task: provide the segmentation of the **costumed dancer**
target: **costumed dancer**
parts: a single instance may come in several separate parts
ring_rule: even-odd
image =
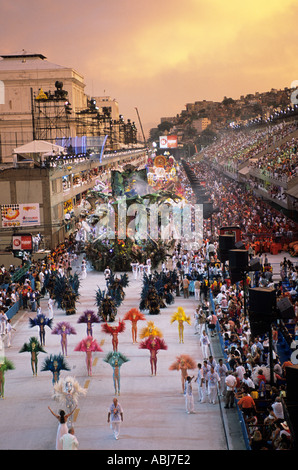
[[[96,302],[98,309],[98,314],[101,319],[106,322],[109,321],[109,322],[113,322],[114,321],[117,314],[117,308],[116,303],[104,290],[102,291],[99,287],[96,293]]]
[[[185,389],[186,377],[187,379],[188,373],[188,369],[194,369],[196,368],[196,364],[194,360],[188,355],[183,354],[177,357],[175,362],[169,367],[169,370],[180,370],[181,372],[181,377],[182,393],[184,393]]]
[[[156,337],[162,338],[163,336],[163,334],[159,328],[155,326],[154,322],[152,321],[148,321],[146,327],[142,328],[142,329],[139,336],[140,336],[141,339],[144,339],[149,337],[153,337],[158,336]]]
[[[78,400],[80,395],[85,396],[87,392],[86,388],[81,387],[77,380],[75,380],[72,376],[68,376],[63,379],[61,377],[58,382],[54,386],[54,390],[53,399],[59,402],[59,403],[62,408],[66,408],[68,415],[78,406]],[[72,419],[73,415],[71,413],[69,421],[69,426],[72,427]]]
[[[74,292],[70,286],[66,286],[66,288],[61,305],[62,309],[66,311],[66,315],[72,315],[76,313],[76,301],[78,296],[79,295]]]
[[[115,395],[120,395],[120,369],[123,363],[127,362],[130,360],[128,358],[119,352],[109,352],[103,360],[108,363],[110,364],[113,369],[113,381],[114,385]]]
[[[143,281],[143,285],[141,293],[141,298],[140,302],[139,307],[141,311],[148,310],[150,315],[156,315],[160,313],[160,310],[162,301],[155,286],[155,281],[152,276],[153,275],[147,276],[149,275],[144,274]]]
[[[92,336],[89,336],[84,339],[75,347],[74,351],[78,351],[85,352],[86,354],[86,363],[88,376],[92,376],[92,353],[95,352],[103,352],[102,348],[100,346],[97,342]]]
[[[65,361],[64,356],[60,354],[57,355],[51,355],[46,358],[41,369],[41,371],[50,371],[52,374],[52,381],[53,385],[59,381],[61,369],[62,370],[70,371],[70,367],[68,365]]]
[[[190,325],[191,325],[190,318],[190,316],[186,316],[184,309],[182,307],[178,307],[178,311],[173,314],[171,318],[171,324],[176,321],[178,322],[179,344],[180,343],[184,343],[184,322],[186,322]]]
[[[98,316],[91,310],[86,310],[79,318],[77,322],[78,323],[86,323],[87,333],[86,331],[87,336],[93,336],[93,331],[92,327],[93,323],[99,323],[100,321]]]
[[[124,321],[123,320],[119,320],[118,326],[111,326],[106,323],[102,324],[102,331],[107,334],[110,334],[112,337],[112,344],[113,350],[115,353],[118,349],[118,334],[124,332],[126,326]]]
[[[55,327],[52,332],[52,334],[60,335],[61,337],[61,342],[62,354],[67,357],[67,335],[74,334],[76,334],[76,330],[72,327],[70,323],[66,322],[62,321],[64,322],[59,322]]]
[[[53,276],[53,284],[52,293],[57,304],[58,308],[59,308],[65,311],[66,315],[72,315],[76,313],[76,302],[79,297],[79,289],[80,283],[78,275],[76,273],[68,278],[64,275],[58,275],[57,272]]]
[[[44,314],[39,314],[33,319],[29,318],[29,324],[30,328],[37,326],[39,327],[39,332],[40,342],[41,346],[45,346],[45,326],[48,326],[51,330],[53,319],[46,318]]]
[[[31,365],[33,376],[37,376],[38,366],[38,356],[39,352],[41,352],[46,353],[46,352],[42,347],[36,337],[31,337],[28,343],[24,343],[24,344],[18,353],[29,352],[31,353]]]
[[[137,322],[140,320],[146,320],[146,319],[145,315],[140,312],[137,308],[132,308],[124,315],[123,320],[127,320],[131,321],[131,326],[132,338],[133,344],[138,342],[137,341]]]
[[[107,284],[108,288],[108,293],[113,300],[114,300],[117,307],[119,307],[123,301],[125,297],[125,295],[124,288],[128,286],[129,282],[128,275],[125,273],[120,276],[120,278],[116,277],[112,273],[110,277]]]
[[[15,367],[12,361],[8,360],[5,356],[4,359],[2,356],[0,366],[0,396],[3,400],[4,399],[4,395],[5,377],[5,372],[8,370],[13,370],[16,368]]]
[[[150,352],[150,354],[151,376],[155,375],[156,377],[157,367],[157,354],[160,349],[165,350],[167,350],[167,346],[163,339],[155,336],[153,337],[149,337],[145,340],[140,343],[139,348],[142,349],[148,349]]]

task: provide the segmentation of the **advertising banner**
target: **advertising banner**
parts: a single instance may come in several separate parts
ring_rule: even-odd
[[[167,136],[160,136],[160,143],[159,147],[162,148],[177,148],[178,144],[178,139],[176,135],[169,135]]]
[[[22,235],[13,235],[12,240],[12,245],[13,251],[24,251],[31,252],[33,248],[32,243],[32,238],[31,234],[24,234]]]
[[[39,203],[29,204],[19,204],[1,205],[1,211],[2,227],[28,227],[38,225],[40,225],[40,212]]]

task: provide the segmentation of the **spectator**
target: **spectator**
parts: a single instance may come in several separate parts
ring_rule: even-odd
[[[249,394],[247,391],[245,391],[243,396],[238,402],[238,406],[246,417],[250,416],[254,413],[252,412],[256,412],[256,405],[254,400]]]
[[[70,427],[68,431],[69,432],[65,434],[60,438],[60,442],[62,443],[62,450],[78,450],[79,443],[74,433],[74,428],[72,427]]]
[[[226,388],[226,394],[225,407],[226,409],[231,408],[233,408],[234,402],[235,392],[237,383],[237,379],[236,378],[235,373],[229,373],[226,378],[225,380]]]

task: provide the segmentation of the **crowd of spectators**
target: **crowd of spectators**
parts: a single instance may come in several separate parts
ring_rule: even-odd
[[[297,121],[283,122],[272,124],[253,129],[243,130],[231,130],[222,134],[213,144],[202,150],[201,154],[206,159],[219,165],[227,165],[231,164],[236,167],[240,164],[249,159],[256,158],[259,153],[265,151],[292,133],[297,130]]]
[[[241,230],[244,241],[253,243],[257,240],[269,240],[271,243],[276,241],[285,240],[290,243],[298,232],[298,224],[290,218],[286,216],[263,200],[255,195],[253,189],[248,189],[239,183],[231,180],[210,167],[205,161],[199,161],[201,162],[189,164],[197,176],[204,181],[206,193],[210,195],[210,199],[213,203],[214,212],[212,216],[212,235],[211,232],[211,218],[204,220],[205,228],[205,232],[215,239],[219,236],[219,228],[225,226],[239,226]],[[190,201],[195,202],[195,196],[185,174],[181,176],[185,189],[186,196]]]
[[[262,173],[272,178],[277,180],[281,179],[289,181],[298,175],[298,156],[297,152],[298,148],[298,138],[292,138],[274,149],[273,151],[266,153],[262,156],[250,162],[250,167],[258,170]]]
[[[6,332],[7,323],[9,319],[7,314],[16,303],[17,309],[15,313],[20,309],[34,312],[38,312],[40,308],[40,300],[47,293],[44,284],[45,277],[49,274],[56,271],[62,276],[68,276],[71,274],[73,261],[77,259],[77,255],[74,251],[75,243],[71,238],[60,245],[48,255],[44,259],[40,259],[34,262],[30,262],[27,266],[20,266],[12,265],[7,269],[3,264],[0,268],[0,313],[3,313],[2,320],[3,332]]]
[[[282,360],[278,353],[278,329],[275,324],[271,325],[273,342],[272,363],[270,363],[269,342],[269,332],[256,333],[249,320],[247,313],[244,308],[244,290],[223,283],[219,292],[214,297],[214,306],[219,325],[219,334],[222,339],[223,351],[229,371],[228,375],[232,375],[235,379],[234,398],[243,415],[251,448],[255,450],[258,446],[262,449],[290,449],[292,443],[284,409],[283,400],[286,396],[286,367],[293,364],[288,360]],[[233,406],[233,401],[229,400],[225,403],[227,408]],[[294,324],[298,319],[298,315],[293,320]],[[282,432],[287,427],[287,433]]]
[[[210,308],[217,318],[225,363],[228,369],[226,386],[223,393],[227,408],[237,405],[243,417],[251,449],[286,450],[292,447],[291,432],[287,423],[284,408],[284,400],[287,392],[286,381],[286,367],[292,363],[280,357],[278,351],[279,327],[272,325],[273,348],[271,364],[270,360],[268,331],[259,333],[251,323],[248,314],[249,301],[244,299],[243,282],[232,284],[227,273],[223,272],[216,258],[216,247],[219,233],[218,228],[224,226],[240,226],[244,241],[252,248],[256,239],[273,240],[284,238],[291,240],[297,230],[297,224],[258,198],[250,191],[216,171],[203,161],[192,165],[193,172],[204,182],[206,190],[210,194],[214,207],[219,209],[213,215],[213,232],[208,221],[204,221],[206,233],[210,235],[207,245],[215,245],[214,255],[209,258],[210,263],[202,271],[203,278],[202,287],[208,275],[212,300]],[[296,324],[298,319],[298,301],[297,263],[285,257],[280,266],[280,282],[275,286],[272,277],[272,270],[265,254],[267,249],[258,254],[260,260],[264,258],[261,271],[255,274],[253,281],[248,277],[246,281],[249,287],[276,286],[277,301],[287,295],[294,307],[295,317],[291,320],[297,332]],[[195,197],[186,176],[182,175],[190,201],[195,202]],[[205,293],[201,292],[199,296],[201,304],[200,310],[202,313],[206,298]],[[196,261],[192,260],[192,264],[200,266]],[[196,268],[190,272],[196,272]]]

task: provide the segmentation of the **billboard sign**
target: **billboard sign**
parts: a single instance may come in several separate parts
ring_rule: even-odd
[[[2,227],[28,227],[38,225],[40,225],[40,209],[38,203],[30,203],[26,204],[16,204],[2,205],[1,209]]]
[[[13,251],[23,251],[32,252],[33,249],[32,236],[31,234],[22,234],[18,235],[13,235],[12,240],[12,245]]]
[[[159,147],[162,148],[177,148],[178,144],[178,140],[176,135],[169,135],[167,136],[160,136],[160,143]]]

